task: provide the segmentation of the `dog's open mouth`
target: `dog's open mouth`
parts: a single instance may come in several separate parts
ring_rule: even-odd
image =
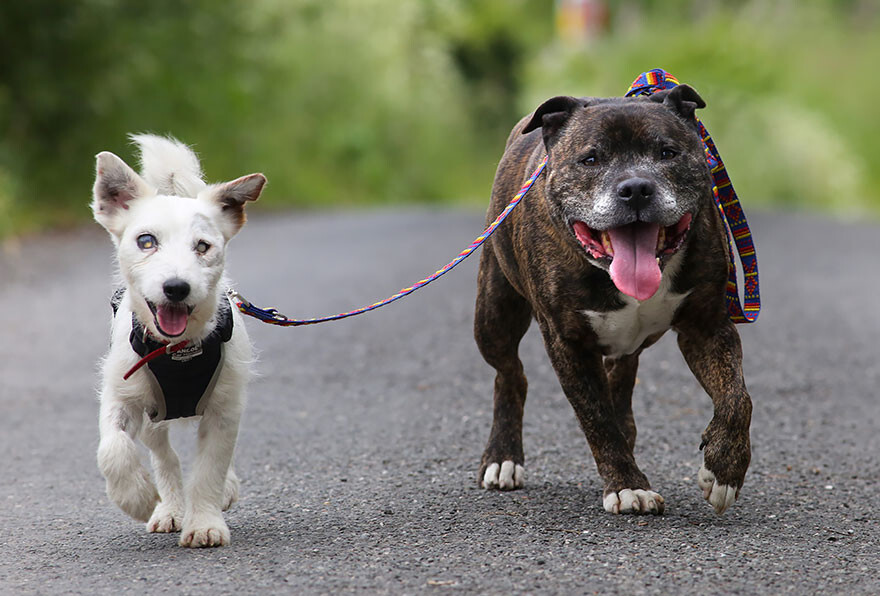
[[[157,305],[149,301],[146,302],[154,316],[154,321],[159,331],[167,337],[171,338],[180,336],[185,332],[188,322],[188,318],[194,307],[181,303],[166,303]]]
[[[685,241],[693,217],[688,212],[674,225],[662,227],[655,223],[639,221],[607,230],[594,230],[581,221],[575,221],[572,227],[577,239],[593,258],[610,260],[609,274],[616,287],[622,292],[639,300],[645,300],[654,295],[659,287],[661,278],[660,263],[661,257],[676,253]]]

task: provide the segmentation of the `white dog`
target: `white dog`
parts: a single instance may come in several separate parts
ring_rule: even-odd
[[[221,513],[238,498],[239,482],[231,464],[252,360],[252,348],[240,316],[225,295],[224,258],[227,244],[245,223],[244,203],[258,199],[266,180],[262,174],[253,174],[222,184],[206,185],[196,155],[177,140],[142,134],[131,138],[141,149],[142,177],[111,152],[98,153],[92,208],[96,219],[110,234],[116,247],[122,286],[113,299],[114,312],[110,349],[103,363],[100,402],[100,442],[97,457],[110,499],[132,518],[147,522],[148,532],[182,531],[180,545],[194,547],[228,545],[231,535]],[[169,419],[199,416],[197,459],[184,489],[180,462],[168,439]],[[155,483],[140,461],[136,437],[150,449]],[[159,348],[159,357],[132,371],[143,356]]]

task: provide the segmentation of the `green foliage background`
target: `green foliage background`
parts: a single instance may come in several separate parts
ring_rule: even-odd
[[[122,0],[31,0],[0,5],[0,236],[87,219],[95,152],[108,149],[134,162],[126,137],[129,132],[171,133],[196,147],[210,180],[228,179],[253,171],[264,171],[271,180],[261,206],[345,206],[410,201],[485,203],[507,132],[519,117],[553,94],[620,95],[640,71],[661,66],[698,89],[709,105],[701,116],[717,142],[745,204],[764,204],[862,214],[880,214],[880,78],[875,75],[880,56],[876,0],[736,1],[722,3],[687,0],[608,2],[610,22],[607,33],[586,43],[566,43],[557,38],[555,0],[155,0],[145,3]]]

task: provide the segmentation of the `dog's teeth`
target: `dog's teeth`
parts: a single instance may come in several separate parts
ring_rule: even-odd
[[[663,250],[665,248],[666,236],[665,227],[660,227],[658,236],[658,240],[656,249],[658,252]]]
[[[601,234],[601,239],[602,245],[606,252],[609,256],[613,256],[613,247],[610,238],[609,234],[604,230]]]

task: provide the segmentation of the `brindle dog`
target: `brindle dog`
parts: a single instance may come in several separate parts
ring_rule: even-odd
[[[533,317],[537,321],[556,374],[584,432],[604,484],[603,505],[611,513],[663,513],[665,503],[636,464],[633,453],[636,436],[631,401],[640,353],[671,328],[677,332],[679,347],[689,367],[714,403],[714,416],[702,436],[704,459],[697,482],[716,513],[723,513],[739,495],[750,460],[751,401],[742,374],[740,337],[727,315],[725,296],[729,259],[723,224],[713,200],[713,185],[693,112],[705,103],[692,88],[683,85],[642,98],[552,98],[516,125],[510,136],[495,178],[488,220],[493,220],[547,153],[549,165],[520,205],[486,243],[480,261],[474,335],[484,359],[496,369],[493,424],[478,476],[484,488],[514,489],[523,485],[522,419],[527,385],[517,348]]]

